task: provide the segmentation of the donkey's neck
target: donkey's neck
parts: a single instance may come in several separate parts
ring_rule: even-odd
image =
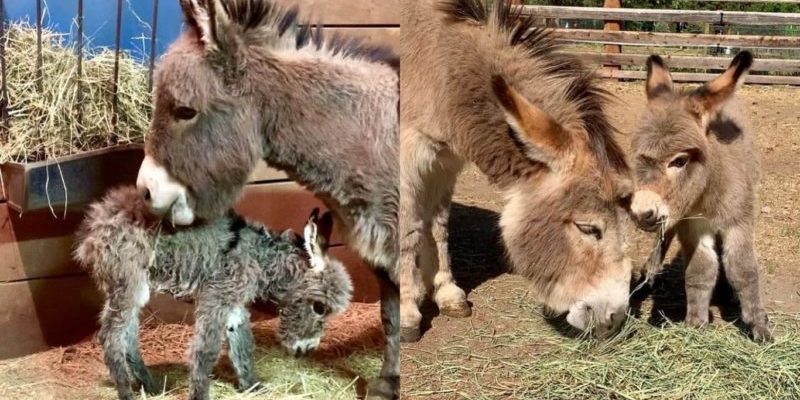
[[[389,208],[396,207],[397,190],[399,77],[395,70],[388,65],[343,57],[319,55],[309,51],[286,52],[263,62],[254,72],[263,78],[253,80],[256,92],[264,105],[263,114],[264,158],[267,163],[288,173],[290,177],[315,193],[330,208],[335,210],[343,232],[358,230],[362,220],[380,220],[389,218],[375,216],[394,213]]]

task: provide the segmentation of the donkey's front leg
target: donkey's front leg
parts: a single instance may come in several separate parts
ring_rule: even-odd
[[[139,319],[138,315],[140,310],[137,308],[133,313],[129,322],[127,332],[127,343],[126,358],[130,371],[142,384],[147,394],[154,395],[161,393],[145,364],[142,357],[139,344]]]
[[[233,309],[222,305],[223,300],[213,295],[207,294],[198,299],[195,312],[195,334],[191,348],[190,391],[189,400],[208,400],[212,370],[218,360],[225,328],[225,322]]]
[[[385,271],[376,270],[381,286],[381,316],[386,342],[386,346],[384,350],[384,358],[380,376],[369,383],[367,393],[367,400],[390,400],[399,398],[400,372],[400,344],[399,329],[400,325],[399,294],[398,288]]]
[[[228,340],[229,356],[237,375],[239,382],[239,389],[242,391],[253,389],[260,385],[258,380],[254,373],[254,368],[253,355],[255,347],[254,340],[250,324],[250,315],[245,306],[241,305],[233,308],[227,318],[225,327]]]
[[[432,233],[436,245],[438,256],[438,269],[433,279],[434,293],[434,299],[441,313],[453,317],[467,317],[471,315],[471,310],[467,302],[464,290],[457,286],[452,275],[448,243],[449,238],[448,227],[451,201],[457,173],[461,166],[459,163],[458,168],[447,172],[449,176],[445,176],[450,182],[443,181],[441,182],[443,192],[433,220]]]
[[[688,326],[699,327],[709,324],[709,309],[711,297],[715,286],[719,267],[718,257],[715,248],[715,235],[710,232],[698,232],[690,228],[683,230],[679,233],[683,250],[687,264],[685,274],[685,283],[687,302],[687,312],[685,320]]]
[[[126,294],[121,290],[109,292],[100,320],[101,325],[98,336],[104,355],[104,361],[108,368],[112,379],[115,385],[120,400],[134,400],[134,394],[131,388],[131,378],[128,372],[126,357],[127,335],[129,323],[135,310],[132,297],[123,298]]]
[[[752,225],[734,227],[724,234],[723,243],[723,255],[722,260],[727,279],[736,292],[740,302],[742,320],[751,330],[752,336],[755,341],[770,341],[772,337],[769,327],[767,314],[760,300],[759,285],[759,275],[758,264],[755,250]]]
[[[398,223],[399,243],[398,273],[400,288],[400,339],[404,342],[412,342],[419,339],[422,316],[419,307],[426,295],[426,288],[422,279],[420,265],[425,236],[429,232],[430,223],[424,219],[430,216],[431,201],[423,174],[425,170],[429,170],[436,157],[436,153],[418,131],[411,129],[406,129],[401,132],[400,170],[400,202]]]

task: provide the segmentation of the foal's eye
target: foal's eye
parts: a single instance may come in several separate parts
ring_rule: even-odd
[[[315,313],[321,316],[322,315],[326,315],[328,311],[326,305],[319,301],[314,301],[312,305],[312,308]]]
[[[673,168],[682,168],[687,165],[690,159],[689,155],[687,154],[683,154],[676,157],[669,163],[668,167]]]
[[[602,230],[598,227],[594,225],[589,224],[575,223],[575,225],[583,234],[587,235],[592,236],[597,240],[602,239]]]
[[[174,115],[177,119],[184,120],[190,120],[194,118],[197,114],[197,110],[187,107],[177,107],[179,108],[175,109]]]

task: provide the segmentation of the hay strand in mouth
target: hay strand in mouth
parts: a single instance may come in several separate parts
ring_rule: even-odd
[[[147,89],[148,73],[146,68],[124,53],[120,54],[118,94],[119,119],[115,130],[112,117],[114,51],[107,49],[84,53],[83,74],[79,81],[77,73],[77,56],[74,47],[66,42],[65,36],[47,29],[42,29],[42,82],[39,86],[36,78],[37,58],[34,53],[36,46],[36,29],[24,22],[13,22],[7,28],[5,40],[9,102],[8,109],[8,129],[0,141],[0,162],[30,162],[74,154],[118,144],[141,143],[146,133],[150,118],[151,100]],[[82,102],[78,102],[78,88],[82,91]]]

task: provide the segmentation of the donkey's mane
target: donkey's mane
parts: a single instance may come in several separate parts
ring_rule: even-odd
[[[600,161],[619,171],[626,171],[628,167],[624,153],[614,138],[616,130],[608,120],[603,111],[606,104],[613,95],[598,85],[596,77],[592,71],[586,70],[578,58],[562,53],[555,52],[561,47],[553,38],[550,30],[536,27],[533,15],[523,15],[521,7],[514,7],[506,0],[442,0],[438,5],[438,10],[444,13],[447,21],[452,23],[467,22],[496,27],[508,37],[508,45],[525,48],[526,57],[535,58],[544,65],[544,74],[563,80],[566,87],[567,100],[578,103],[581,114],[580,118],[584,127],[588,133],[590,147]]]
[[[299,18],[299,8],[295,6],[288,8],[276,4],[271,0],[227,0],[222,3],[227,13],[233,21],[240,25],[245,31],[259,29],[274,29],[280,38],[289,35],[294,35],[296,49],[313,46],[318,50],[324,50],[333,55],[365,60],[370,62],[386,64],[399,71],[399,58],[390,47],[366,44],[361,39],[337,34],[329,37],[325,35],[322,25],[316,25]]]

